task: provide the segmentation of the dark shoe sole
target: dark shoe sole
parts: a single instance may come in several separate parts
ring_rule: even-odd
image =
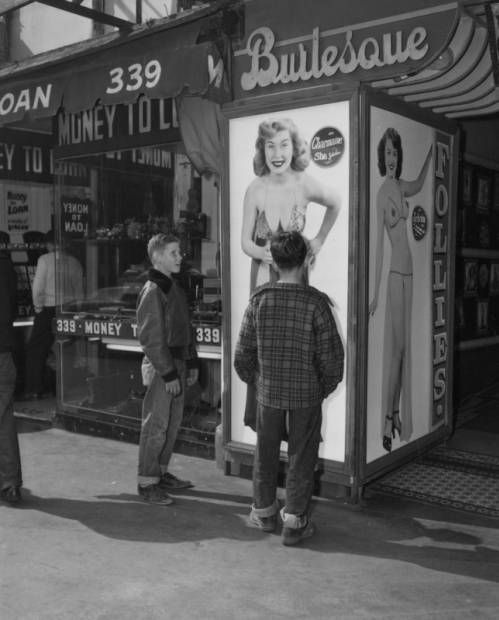
[[[152,505],[165,506],[171,505],[173,503],[173,499],[171,498],[164,498],[160,500],[153,499],[142,496],[141,497],[141,498],[144,502]]]
[[[9,504],[14,505],[20,503],[22,499],[21,493],[18,487],[8,487],[7,489],[3,489],[0,493],[0,499],[5,502]]]
[[[163,495],[159,494],[150,496],[146,490],[142,490],[139,485],[138,489],[138,493],[142,500],[150,504],[165,506],[173,504],[173,500],[165,491]]]
[[[159,488],[169,493],[174,493],[177,491],[183,491],[190,488],[193,488],[194,486],[195,485],[191,484],[180,486],[171,486],[160,482],[161,483],[158,483]]]
[[[315,534],[316,530],[314,524],[310,521],[302,528],[296,529],[288,528],[284,527],[282,533],[282,544],[286,546],[293,546],[299,543],[303,540],[309,538]]]

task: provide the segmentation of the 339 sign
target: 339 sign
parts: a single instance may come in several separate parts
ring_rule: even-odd
[[[207,325],[199,325],[195,327],[195,332],[196,344],[221,345],[221,330],[219,326]]]
[[[119,66],[114,68],[109,71],[109,85],[106,89],[106,94],[116,94],[120,92],[124,89],[131,92],[139,90],[143,87],[148,88],[154,88],[158,83],[161,77],[162,71],[162,67],[160,61],[156,59],[152,59],[145,64],[138,63],[134,63],[125,68]]]

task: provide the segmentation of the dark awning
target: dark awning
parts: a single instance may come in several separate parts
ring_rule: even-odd
[[[228,85],[221,56],[214,42],[197,43],[203,24],[202,18],[170,27],[143,27],[129,34],[103,37],[100,42],[95,40],[58,50],[27,61],[0,69],[0,125],[28,119],[54,116],[61,106],[68,112],[75,112],[92,108],[96,104],[120,104],[133,102],[142,95],[152,98],[171,98],[182,93],[206,97],[216,101],[225,101],[228,97]]]

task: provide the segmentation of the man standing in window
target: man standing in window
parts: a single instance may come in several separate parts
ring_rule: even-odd
[[[41,255],[38,260],[32,287],[33,301],[35,315],[33,327],[26,349],[25,389],[24,400],[43,398],[46,386],[45,376],[46,372],[46,362],[55,339],[52,329],[52,321],[55,317],[56,307],[56,292],[61,303],[80,301],[83,295],[83,270],[78,260],[60,249],[56,249],[54,230],[50,230],[45,235],[47,253]],[[55,384],[49,388],[55,393]]]

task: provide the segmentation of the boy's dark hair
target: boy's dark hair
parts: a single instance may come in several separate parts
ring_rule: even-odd
[[[290,270],[303,265],[309,249],[308,244],[304,237],[297,231],[281,232],[275,233],[272,237],[270,250],[274,261],[279,269]]]
[[[148,243],[147,250],[149,258],[152,263],[154,253],[159,250],[162,251],[167,244],[174,243],[179,243],[179,238],[174,235],[170,233],[158,233],[151,238]]]

